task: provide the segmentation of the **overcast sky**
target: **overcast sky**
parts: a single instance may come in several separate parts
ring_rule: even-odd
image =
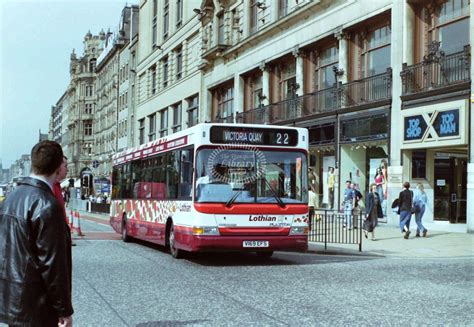
[[[78,55],[83,55],[83,39],[88,30],[96,36],[101,29],[114,31],[119,23],[121,11],[127,2],[119,0],[67,0],[45,1],[41,0],[21,1],[0,0],[0,158],[4,169],[8,167],[23,154],[29,154],[32,147],[39,140],[39,130],[47,134],[52,105],[57,102],[66,89],[69,81],[69,65],[71,52],[74,47]],[[128,1],[129,5],[138,1]]]

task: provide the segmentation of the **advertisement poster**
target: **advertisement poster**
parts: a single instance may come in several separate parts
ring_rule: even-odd
[[[335,208],[334,207],[334,195],[335,173],[334,175],[335,169],[335,156],[324,156],[323,159],[323,174],[322,178],[323,184],[323,200],[322,198],[323,207],[331,209]]]
[[[377,186],[377,190],[379,197],[382,201],[382,208],[384,215],[386,215],[387,205],[387,186],[388,178],[387,174],[388,166],[388,158],[372,158],[369,163],[370,167],[369,176],[369,186],[374,182]]]

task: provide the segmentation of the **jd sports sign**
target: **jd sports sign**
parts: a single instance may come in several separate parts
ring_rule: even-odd
[[[418,115],[406,117],[404,119],[404,140],[406,141],[421,140],[423,137],[427,128],[431,127],[435,130],[438,137],[440,138],[460,135],[459,134],[459,109],[438,112],[434,121],[429,126],[423,115]]]

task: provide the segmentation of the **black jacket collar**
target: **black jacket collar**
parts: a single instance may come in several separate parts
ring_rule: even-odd
[[[34,187],[36,187],[49,192],[52,193],[53,193],[49,185],[42,181],[36,178],[30,177],[23,177],[19,179],[17,183],[19,185],[28,185]]]

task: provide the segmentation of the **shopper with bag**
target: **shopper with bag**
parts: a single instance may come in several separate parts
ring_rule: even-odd
[[[369,191],[367,196],[366,211],[366,218],[363,224],[363,227],[365,238],[368,238],[369,231],[372,235],[371,240],[375,242],[375,237],[374,230],[378,223],[378,218],[383,218],[383,214],[381,204],[381,199],[378,192],[377,186],[374,182],[370,187],[370,191]]]
[[[404,239],[408,239],[410,234],[409,228],[411,219],[413,203],[413,192],[409,190],[410,186],[410,182],[404,182],[403,185],[404,190],[400,192],[398,200],[399,200],[399,210],[398,214],[400,215],[400,228],[402,233],[404,233]]]

